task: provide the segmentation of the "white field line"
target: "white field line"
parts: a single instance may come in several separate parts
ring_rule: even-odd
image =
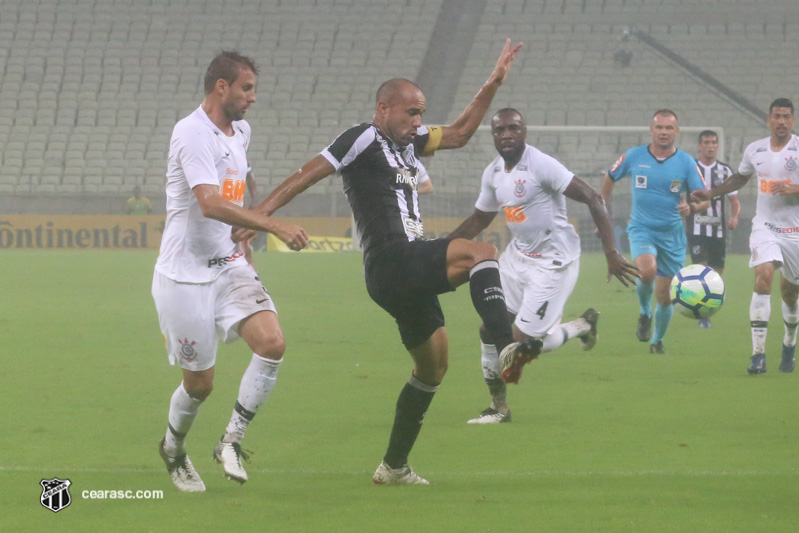
[[[741,477],[764,476],[799,476],[799,469],[788,469],[781,471],[749,470],[598,470],[573,471],[565,470],[473,471],[447,471],[425,470],[426,476],[473,477],[506,477],[510,478],[531,477],[640,477],[648,476],[663,477],[675,476],[696,477]],[[47,475],[52,475],[104,473],[114,474],[137,473],[162,473],[165,468],[135,468],[131,467],[109,468],[58,467],[0,465],[0,473],[23,472],[40,472]],[[314,469],[247,468],[248,472],[268,474],[338,475],[370,475],[373,471],[353,471]]]

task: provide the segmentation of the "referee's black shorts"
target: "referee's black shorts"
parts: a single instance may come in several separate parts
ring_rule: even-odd
[[[437,295],[454,290],[447,279],[447,249],[450,241],[445,239],[407,241],[403,239],[395,239],[370,248],[364,255],[364,265],[367,290],[372,299],[395,318],[404,345],[410,350],[425,342],[435,330],[445,325],[444,317]]]

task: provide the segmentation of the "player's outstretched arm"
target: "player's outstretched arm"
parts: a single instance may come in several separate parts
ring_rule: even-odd
[[[222,197],[218,186],[205,184],[193,187],[193,191],[199,203],[203,216],[237,227],[272,233],[288,245],[291,249],[300,250],[307,245],[308,237],[303,228],[294,224],[289,223],[252,211],[245,209]]]
[[[258,207],[256,211],[270,216],[281,207],[287,204],[297,195],[304,191],[317,182],[335,172],[333,165],[322,155],[318,155],[305,164],[292,175],[283,182],[271,193],[267,197]]]
[[[597,229],[598,235],[602,243],[608,266],[608,283],[614,275],[626,288],[630,284],[635,284],[635,279],[640,277],[637,267],[629,263],[616,249],[612,224],[602,196],[593,188],[575,175],[569,185],[564,192],[564,196],[587,205]]]
[[[510,69],[512,63],[523,42],[511,47],[511,39],[507,39],[505,46],[491,74],[488,79],[464,110],[451,125],[442,128],[442,136],[438,149],[452,149],[462,147],[466,145],[481,123],[497,91],[504,81]]]
[[[453,240],[457,238],[472,239],[481,233],[484,229],[488,227],[498,213],[494,212],[485,212],[475,209],[472,215],[466,218],[454,231],[447,235],[447,239]]]
[[[749,180],[752,175],[746,176],[736,172],[733,175],[724,180],[722,184],[709,189],[698,189],[691,192],[691,201],[695,203],[701,201],[708,200],[737,190],[744,186]]]

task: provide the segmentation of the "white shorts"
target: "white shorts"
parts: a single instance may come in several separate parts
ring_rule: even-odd
[[[509,311],[516,314],[515,324],[519,330],[529,336],[543,337],[560,324],[565,305],[575,286],[579,275],[579,258],[558,269],[543,268],[540,260],[529,258],[513,250],[507,249],[500,257],[500,276],[507,307]]]
[[[749,240],[751,254],[749,264],[750,268],[773,261],[779,262],[781,274],[786,280],[795,285],[799,285],[799,240],[791,237],[782,236],[770,230],[755,218]]]
[[[260,311],[276,311],[273,301],[260,281],[255,270],[248,264],[226,268],[213,282],[199,284],[181,283],[170,279],[155,270],[153,279],[152,292],[158,314],[160,328],[164,337],[170,364],[178,364],[185,369],[195,371],[206,370],[214,366],[219,340],[228,343],[238,340],[238,325],[244,319]]]

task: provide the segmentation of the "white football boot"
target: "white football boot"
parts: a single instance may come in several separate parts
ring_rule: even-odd
[[[236,442],[232,443],[220,442],[215,447],[213,453],[213,457],[218,463],[222,464],[224,472],[227,478],[236,481],[241,484],[245,483],[248,479],[248,476],[242,465],[242,459],[246,461],[250,458],[246,453],[242,451],[240,444]]]
[[[159,444],[159,453],[165,464],[175,486],[180,490],[186,492],[203,492],[207,489],[188,457],[185,453],[176,457],[170,457],[164,449],[165,439],[162,439]]]
[[[407,464],[400,468],[393,469],[383,461],[381,463],[373,475],[373,483],[380,485],[429,485],[430,482],[416,474],[411,467]]]

